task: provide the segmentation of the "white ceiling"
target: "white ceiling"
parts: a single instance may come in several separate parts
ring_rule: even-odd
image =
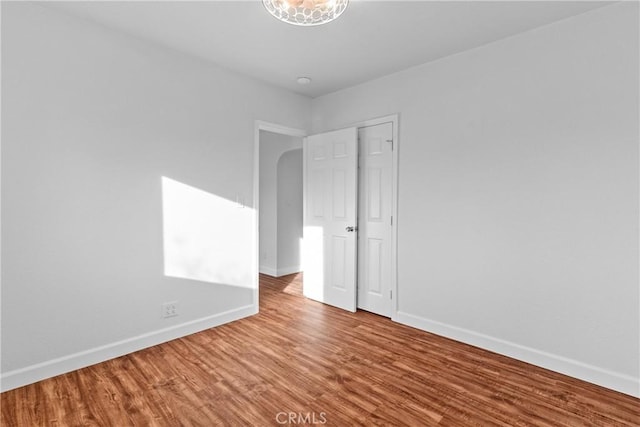
[[[315,97],[481,45],[587,11],[611,3],[583,1],[352,1],[343,16],[330,24],[316,27],[299,27],[283,23],[270,16],[259,1],[192,1],[55,2],[50,5],[128,33],[210,61],[226,68],[305,95]],[[295,81],[301,75],[314,79],[310,85],[300,86]]]

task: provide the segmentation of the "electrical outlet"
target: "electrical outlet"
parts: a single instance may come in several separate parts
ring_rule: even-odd
[[[173,317],[178,315],[178,301],[174,301],[170,302],[167,302],[162,304],[162,317],[164,318]]]

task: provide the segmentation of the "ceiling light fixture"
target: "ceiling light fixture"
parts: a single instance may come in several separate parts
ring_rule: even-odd
[[[344,12],[347,7],[349,0],[263,0],[263,4],[269,13],[278,19],[293,25],[306,26],[313,26],[327,23],[337,18]]]
[[[297,83],[301,85],[307,85],[311,83],[311,78],[307,77],[298,77],[297,79]]]

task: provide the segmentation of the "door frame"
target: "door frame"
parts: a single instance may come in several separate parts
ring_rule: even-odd
[[[254,150],[253,181],[253,204],[255,215],[254,221],[253,242],[253,247],[254,259],[253,263],[254,279],[254,292],[253,303],[255,307],[259,312],[259,217],[259,181],[260,173],[259,169],[260,159],[260,131],[266,131],[278,134],[303,138],[307,137],[307,133],[305,130],[259,120],[255,120],[254,127]]]
[[[389,122],[393,122],[393,140],[394,148],[392,154],[392,212],[393,218],[392,231],[391,260],[392,294],[391,303],[392,307],[391,316],[392,321],[398,321],[398,286],[397,269],[398,259],[397,253],[398,241],[398,200],[399,178],[399,113],[389,115],[356,122],[342,127],[354,127],[358,128],[377,125]],[[258,274],[259,266],[259,147],[259,136],[260,130],[304,138],[309,134],[304,130],[264,121],[256,120],[254,127],[254,154],[253,205],[255,210],[253,247],[254,257],[254,301],[256,309],[259,309],[259,278]],[[328,129],[327,131],[338,129]]]
[[[392,292],[391,303],[391,320],[397,322],[398,302],[397,258],[398,226],[398,192],[399,162],[399,131],[398,127],[399,121],[399,114],[396,113],[391,115],[379,117],[350,124],[344,127],[354,127],[358,128],[373,126],[390,122],[393,124],[392,175],[392,213],[393,221],[392,226],[391,249],[391,288]]]

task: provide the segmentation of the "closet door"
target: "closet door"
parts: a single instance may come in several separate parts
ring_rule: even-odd
[[[393,208],[392,175],[393,124],[389,122],[373,126],[359,128],[359,178],[358,239],[358,276],[357,307],[387,317],[392,317],[392,297],[391,293],[392,277],[392,212]]]

